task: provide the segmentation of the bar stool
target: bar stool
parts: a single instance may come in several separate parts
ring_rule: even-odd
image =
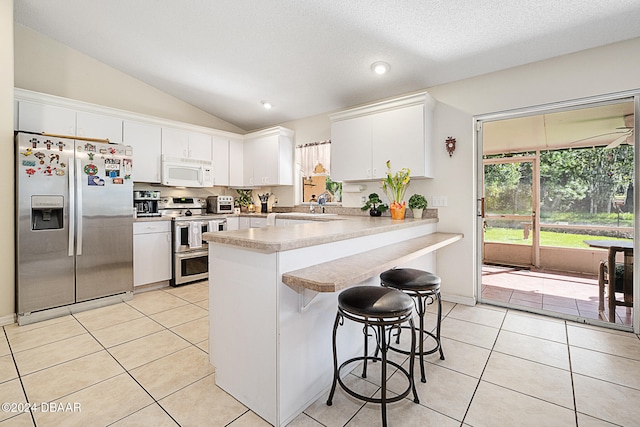
[[[415,305],[419,318],[419,349],[413,352],[420,357],[421,382],[425,383],[426,379],[424,365],[424,356],[439,351],[441,360],[445,359],[441,343],[441,323],[442,307],[440,289],[441,280],[439,276],[422,270],[407,268],[394,268],[381,273],[380,278],[382,286],[397,289],[414,298]],[[438,315],[435,335],[424,328],[424,321],[427,305],[431,304],[437,299],[438,307]],[[424,350],[424,343],[425,335],[434,338],[436,344],[432,349]],[[390,349],[403,354],[409,354],[412,352],[390,346]],[[397,335],[396,344],[399,344],[400,334],[400,329]],[[405,325],[398,328],[408,328]]]
[[[337,383],[350,395],[363,401],[381,404],[382,418],[382,426],[386,427],[386,404],[398,401],[406,397],[412,390],[415,404],[419,402],[413,378],[414,362],[414,354],[411,350],[409,372],[396,362],[387,360],[388,342],[386,336],[393,328],[398,327],[405,322],[409,322],[410,326],[414,328],[412,317],[413,307],[413,301],[409,296],[395,289],[373,286],[355,286],[342,291],[338,297],[338,309],[333,330],[333,360],[334,364],[333,381],[330,393],[327,400],[327,405],[331,406]],[[370,356],[366,353],[362,356],[351,358],[338,366],[336,338],[339,325],[343,325],[345,318],[364,325],[365,342],[368,335],[368,329],[372,327],[376,340],[376,355],[379,350],[382,357]],[[359,394],[347,387],[340,377],[340,372],[345,366],[358,361],[363,361],[364,365],[369,361],[381,361],[381,398],[375,398]],[[387,365],[391,365],[397,368],[408,380],[409,384],[406,390],[396,396],[387,397]],[[415,349],[415,333],[412,333],[412,349]]]

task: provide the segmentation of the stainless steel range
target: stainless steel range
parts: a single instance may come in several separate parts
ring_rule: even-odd
[[[206,232],[221,231],[226,230],[226,219],[213,215],[206,215],[206,199],[194,197],[162,197],[159,202],[159,212],[164,216],[172,216],[173,263],[172,268],[173,272],[171,286],[177,286],[197,281],[208,279],[208,247],[207,242],[202,240],[202,234]]]

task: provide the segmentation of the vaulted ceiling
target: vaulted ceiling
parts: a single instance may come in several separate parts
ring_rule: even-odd
[[[15,21],[20,23],[246,130],[250,130],[427,88],[436,85],[633,38],[640,37],[640,2],[636,0],[492,0],[469,1],[455,0],[165,0],[15,0]],[[390,73],[379,75],[372,72],[371,63],[383,60],[391,65]],[[274,108],[265,111],[260,101],[269,101]]]

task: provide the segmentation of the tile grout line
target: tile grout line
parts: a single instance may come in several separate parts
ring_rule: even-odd
[[[134,378],[128,369],[122,365],[122,364],[86,327],[86,326],[76,319],[87,332],[103,349],[125,372],[134,382],[139,385],[142,390],[163,410],[176,424],[180,425],[159,403],[149,392],[149,391],[138,382],[136,378]],[[147,405],[130,414],[128,414],[124,417],[118,420],[114,421],[114,423],[119,421],[151,405]],[[144,316],[148,317],[147,315],[134,307],[131,307],[139,312]],[[96,384],[106,381],[106,379],[97,383]],[[94,385],[93,383],[92,385],[84,388],[85,389]],[[149,319],[155,322],[156,321],[150,318]],[[71,315],[75,318],[75,316]]]
[[[493,353],[494,349],[507,316],[509,310],[506,310],[500,326],[498,329],[498,333],[490,350],[489,356],[487,359],[478,379],[478,381],[474,390],[471,397],[461,421],[461,425],[464,424],[466,418],[470,409],[479,387],[486,369]]]
[[[3,334],[7,342],[7,345],[15,367],[17,376],[25,398],[27,403],[29,403],[29,399],[25,389],[19,369],[16,362],[14,353],[11,347],[11,343],[9,341],[6,331],[4,327],[2,327]],[[35,420],[34,411],[30,410],[29,411],[34,426],[37,425]],[[19,416],[19,413],[13,417],[8,418],[7,420]]]

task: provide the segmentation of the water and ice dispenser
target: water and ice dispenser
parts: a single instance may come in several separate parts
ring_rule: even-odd
[[[31,196],[31,217],[32,231],[43,230],[62,229],[64,225],[63,222],[63,217],[64,199],[62,195],[45,195],[41,196]]]

